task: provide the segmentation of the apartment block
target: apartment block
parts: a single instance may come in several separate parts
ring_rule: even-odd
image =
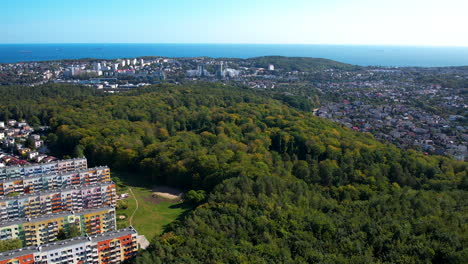
[[[19,239],[23,242],[23,246],[34,246],[52,242],[56,239],[60,230],[68,231],[72,224],[79,229],[82,235],[93,235],[115,230],[116,228],[115,210],[112,206],[92,209],[84,210],[76,213],[72,212],[66,212],[47,215],[31,218],[23,218],[4,221],[0,222],[0,240],[15,239]]]
[[[70,172],[78,170],[82,170],[87,168],[87,158],[75,158],[77,159],[72,159],[56,161],[48,163],[34,164],[30,165],[18,166],[9,166],[0,168],[0,180],[11,178],[20,177],[50,173],[57,173]]]
[[[19,218],[35,217],[43,215],[68,211],[79,211],[85,209],[89,209],[104,206],[115,206],[116,200],[116,185],[112,182],[75,186],[70,188],[39,192],[30,194],[26,194],[14,196],[7,196],[0,198],[0,221]]]
[[[137,237],[137,231],[132,227],[124,229],[118,230],[92,236],[85,236],[56,242],[47,244],[37,247],[28,247],[16,250],[0,253],[0,264],[5,264],[16,263],[21,264],[25,263],[28,264],[32,263],[41,264],[60,264],[64,263],[71,264],[80,264],[89,263],[96,264],[100,263],[105,264],[116,263],[120,263],[135,256],[138,250]]]
[[[75,186],[111,182],[110,171],[109,167],[97,167],[70,172],[65,172],[40,174],[20,177],[9,178],[0,180],[0,197],[15,194],[28,194],[51,190],[69,188]]]

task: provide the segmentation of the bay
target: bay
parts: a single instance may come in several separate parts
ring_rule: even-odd
[[[376,46],[354,45],[286,45],[264,44],[0,44],[0,63],[12,63],[26,61],[43,61],[67,59],[95,58],[100,59],[132,58],[143,56],[180,57],[198,57],[203,56],[217,58],[223,57],[236,58],[246,58],[262,56],[271,56],[275,55],[284,56],[326,58],[341,62],[363,66],[410,66],[431,67],[454,66],[468,66],[468,47],[442,47],[420,46]]]

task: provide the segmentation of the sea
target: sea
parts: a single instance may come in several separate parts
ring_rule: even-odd
[[[366,66],[378,66],[397,67],[410,66],[429,67],[468,66],[468,47],[444,47],[422,46],[382,46],[348,45],[287,45],[265,44],[0,44],[0,63],[11,63],[29,61],[44,61],[68,59],[94,58],[101,59],[131,58],[144,56],[181,57],[199,57],[203,56],[217,58],[248,58],[262,56],[286,56],[303,57],[324,58],[355,65]]]

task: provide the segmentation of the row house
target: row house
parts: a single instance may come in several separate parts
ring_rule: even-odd
[[[64,263],[71,264],[99,264],[122,263],[134,257],[138,250],[137,238],[138,234],[133,227],[132,227],[91,236],[84,236],[51,243],[36,247],[27,247],[20,249],[0,253],[0,264],[9,264],[13,263],[24,264],[60,264]]]
[[[81,185],[87,185],[110,182],[111,180],[109,167],[97,167],[73,172],[51,173],[22,177],[0,180],[0,197],[14,194],[28,194],[57,189],[63,189]]]
[[[53,173],[57,173],[70,172],[78,170],[82,170],[87,168],[87,158],[75,158],[77,159],[72,159],[55,161],[48,163],[34,164],[30,165],[16,166],[8,166],[0,169],[0,180],[18,177],[23,177],[42,174]]]
[[[116,200],[116,185],[112,182],[87,185],[82,185],[64,189],[60,189],[49,191],[44,191],[35,193],[12,196],[7,196],[0,198],[0,221],[11,219],[29,217],[35,217],[41,215],[63,212],[64,211],[76,211],[104,206],[115,206]]]
[[[67,231],[73,224],[80,230],[82,235],[94,235],[116,230],[115,208],[111,207],[102,207],[81,211],[76,213],[72,212],[64,212],[30,218],[24,218],[2,221],[0,224],[0,240],[15,239],[20,239],[24,246],[37,246],[55,241],[60,229]]]

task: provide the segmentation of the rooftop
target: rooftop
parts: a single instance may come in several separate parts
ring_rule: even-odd
[[[98,166],[100,167],[87,168],[87,169],[72,171],[74,172],[64,172],[56,173],[56,172],[41,174],[31,175],[18,177],[14,177],[1,180],[0,179],[0,183],[4,183],[22,180],[26,179],[30,179],[46,177],[51,176],[61,176],[73,174],[88,172],[94,170],[104,169],[108,169],[110,167],[106,166]]]
[[[64,162],[67,162],[81,160],[88,160],[85,158],[73,158],[71,159],[61,160],[53,161],[49,163],[31,164],[23,166],[18,166],[16,165],[12,166],[8,166],[2,169],[17,168],[23,168],[36,166],[47,165]]]

